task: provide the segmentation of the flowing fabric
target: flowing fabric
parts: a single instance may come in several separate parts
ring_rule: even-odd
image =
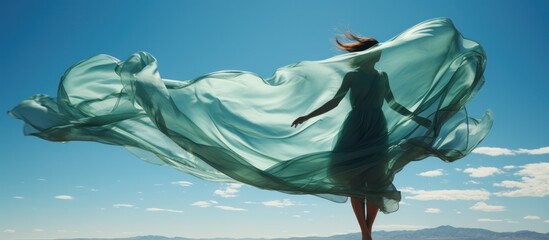
[[[450,20],[441,18],[429,20],[414,26],[388,41],[365,51],[340,55],[321,61],[305,61],[279,68],[270,78],[263,78],[250,72],[236,71],[219,71],[189,81],[162,80],[155,58],[146,52],[139,52],[122,61],[107,55],[98,55],[78,63],[67,70],[61,79],[57,98],[36,95],[20,103],[9,113],[25,122],[25,133],[51,141],[92,141],[123,146],[143,159],[158,164],[164,164],[206,180],[224,182],[240,182],[260,188],[295,194],[312,194],[338,202],[345,202],[348,196],[365,197],[386,213],[397,211],[401,193],[392,185],[394,176],[408,163],[431,156],[450,162],[463,157],[472,151],[488,133],[492,123],[489,112],[480,120],[470,118],[464,106],[477,92],[484,82],[485,54],[480,45],[461,36]],[[293,120],[314,110],[334,97],[347,74],[356,71],[355,64],[376,56],[380,58],[374,67],[381,75],[376,79],[364,79],[362,91],[354,89],[336,108],[295,128],[289,127]],[[411,112],[410,116],[394,110],[381,93],[391,90],[395,101]],[[431,125],[420,125],[414,120],[417,116],[430,119]]]

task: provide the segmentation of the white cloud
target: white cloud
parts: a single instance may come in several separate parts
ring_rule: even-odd
[[[485,177],[492,176],[494,175],[503,173],[504,172],[495,167],[481,167],[477,168],[467,168],[462,172],[467,173],[468,173],[470,177],[476,178],[480,178]]]
[[[549,145],[548,147],[544,147],[536,149],[521,149],[514,151],[518,154],[523,154],[536,155],[549,154]]]
[[[544,223],[549,223],[549,220],[544,220]]]
[[[424,172],[418,174],[419,176],[428,177],[435,177],[444,175],[443,170],[444,169],[435,169],[437,170],[433,170]]]
[[[502,168],[507,169],[512,169],[516,168],[516,166],[512,165],[507,165]]]
[[[484,202],[477,202],[476,204],[469,208],[469,209],[474,210],[488,212],[497,212],[504,211],[506,210],[504,206],[494,205],[489,205]]]
[[[425,211],[425,213],[428,213],[437,214],[441,212],[441,210],[437,208],[427,208]]]
[[[538,220],[541,218],[538,216],[529,215],[527,216],[526,216],[522,219],[531,220]]]
[[[238,208],[227,206],[214,206],[217,208],[228,211],[247,211],[246,209]]]
[[[489,199],[491,193],[483,189],[479,190],[418,190],[411,188],[405,188],[400,190],[402,192],[412,194],[411,196],[404,197],[407,199],[418,200],[422,201],[437,200],[451,201],[460,200],[472,200],[481,201]]]
[[[219,203],[216,201],[211,200],[209,201],[197,201],[190,205],[194,206],[204,208],[210,207],[214,205],[216,205],[215,208],[218,208],[222,210],[229,211],[247,211],[246,209],[233,207],[229,206],[217,205]]]
[[[153,212],[164,212],[179,213],[183,213],[183,211],[170,209],[154,208],[147,208],[146,211]]]
[[[12,229],[6,229],[2,232],[7,233],[15,233],[16,231]]]
[[[470,181],[465,182],[465,184],[473,184],[477,185],[481,183],[473,180],[468,180]]]
[[[56,199],[65,200],[71,200],[75,199],[71,196],[67,195],[59,195],[55,196]]]
[[[175,181],[170,184],[172,184],[177,185],[183,187],[187,187],[192,185],[192,183],[187,181]]]
[[[129,204],[113,204],[113,208],[133,208],[134,206],[135,205]]]
[[[42,229],[33,229],[34,232],[44,232],[44,230]]]
[[[239,188],[243,185],[241,184],[235,183],[231,183],[226,185],[225,189],[219,189],[214,191],[214,195],[217,195],[224,198],[230,198],[238,196],[235,194],[239,192]]]
[[[275,207],[282,208],[297,205],[289,199],[283,199],[282,201],[280,200],[275,200],[262,202],[263,205],[266,206],[271,207]]]
[[[520,222],[517,221],[507,220],[507,223],[513,224],[517,224]]]
[[[474,153],[487,155],[491,156],[510,155],[515,155],[516,153],[512,150],[504,148],[492,147],[476,147],[472,152]]]
[[[499,183],[495,183],[494,186],[508,188],[513,190],[499,192],[495,193],[496,196],[515,197],[543,197],[549,195],[549,161],[544,163],[534,163],[525,165],[520,167],[521,169],[517,173],[513,174],[522,178],[518,181],[513,181],[509,180],[503,181]]]
[[[211,202],[205,201],[198,201],[193,203],[190,205],[203,208],[209,207],[213,204]]]
[[[482,218],[476,220],[479,222],[501,222],[504,220],[498,219]]]
[[[549,154],[549,147],[543,147],[535,149],[524,149],[522,148],[517,150],[513,150],[505,148],[493,147],[479,147],[473,150],[474,153],[483,154],[491,156],[510,155],[522,154],[535,155]]]
[[[20,196],[15,196],[12,198],[17,199],[24,199],[24,197]]]

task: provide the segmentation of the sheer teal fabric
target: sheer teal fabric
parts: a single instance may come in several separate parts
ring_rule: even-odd
[[[343,203],[348,196],[365,197],[386,212],[397,211],[401,193],[392,185],[394,175],[410,162],[433,156],[450,162],[465,156],[485,137],[493,123],[488,112],[481,120],[470,118],[464,106],[477,92],[483,83],[485,55],[480,45],[473,41],[462,38],[449,19],[434,19],[416,25],[390,40],[363,52],[344,54],[320,61],[305,61],[279,68],[270,78],[263,78],[250,72],[236,71],[219,71],[189,81],[162,80],[154,56],[144,52],[136,53],[124,61],[105,55],[98,55],[78,63],[67,70],[61,79],[57,98],[36,95],[20,103],[9,113],[25,122],[25,133],[52,141],[92,141],[123,146],[146,161],[167,165],[206,180],[225,182],[240,182],[261,188],[296,194],[312,194]],[[336,108],[295,128],[289,127],[293,120],[312,111],[332,99],[347,77],[358,73],[357,66],[372,59],[376,61],[374,74],[355,76],[351,90]],[[394,108],[398,103],[413,114],[403,114]],[[419,124],[417,118],[428,118],[431,124]],[[394,101],[386,97],[389,92],[394,96]]]

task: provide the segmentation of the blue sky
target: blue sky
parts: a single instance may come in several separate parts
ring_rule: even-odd
[[[170,79],[190,79],[214,71],[226,69],[248,70],[268,77],[276,68],[301,60],[320,60],[340,53],[332,42],[334,36],[349,29],[384,41],[419,22],[436,17],[450,17],[465,37],[473,39],[482,44],[488,56],[485,86],[467,107],[471,115],[480,117],[485,109],[492,109],[495,121],[492,131],[476,152],[450,165],[432,157],[410,165],[398,175],[395,184],[403,193],[403,204],[398,212],[378,217],[374,230],[416,229],[444,225],[463,227],[479,227],[497,231],[529,230],[549,233],[549,213],[545,210],[549,199],[548,81],[546,73],[549,36],[549,2],[545,1],[193,1],[4,1],[0,2],[0,68],[2,82],[0,108],[6,111],[36,92],[55,96],[59,78],[68,66],[101,52],[123,59],[137,51],[148,51],[158,59],[162,77]],[[199,237],[281,237],[357,232],[358,228],[349,204],[338,204],[310,196],[289,195],[246,186],[210,183],[166,167],[148,164],[138,159],[122,148],[86,142],[54,143],[22,135],[22,123],[6,115],[0,118],[1,143],[0,168],[0,239],[95,237],[123,237],[152,234],[170,236]]]

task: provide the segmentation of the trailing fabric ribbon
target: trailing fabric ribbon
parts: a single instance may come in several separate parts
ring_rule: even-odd
[[[296,194],[312,194],[338,202],[344,202],[348,196],[365,197],[386,213],[397,211],[401,193],[392,185],[393,177],[408,163],[432,156],[451,162],[470,153],[488,133],[493,122],[488,111],[481,120],[470,118],[464,106],[477,92],[484,82],[485,54],[480,45],[461,36],[448,18],[427,20],[407,30],[388,41],[361,52],[344,54],[320,61],[305,61],[279,68],[271,77],[264,79],[254,73],[239,71],[219,71],[187,81],[161,79],[156,60],[150,53],[140,52],[123,61],[107,55],[98,55],[78,63],[67,70],[61,79],[57,98],[36,95],[20,103],[9,113],[25,122],[25,133],[51,141],[92,141],[123,146],[144,160],[158,164],[164,164],[206,180],[225,182],[240,182],[261,188]],[[354,90],[332,111],[307,121],[297,129],[289,126],[297,116],[310,112],[334,97],[346,74],[356,70],[356,63],[378,57],[375,69],[383,76],[378,79],[363,79],[363,92]],[[382,99],[387,90],[394,95],[393,101],[374,104],[372,99]],[[409,110],[412,115],[403,115],[390,106],[396,102]],[[351,94],[368,96],[359,102],[351,104]],[[431,125],[420,124],[415,121],[417,117],[428,119]],[[381,81],[387,81],[389,89],[381,91]]]

